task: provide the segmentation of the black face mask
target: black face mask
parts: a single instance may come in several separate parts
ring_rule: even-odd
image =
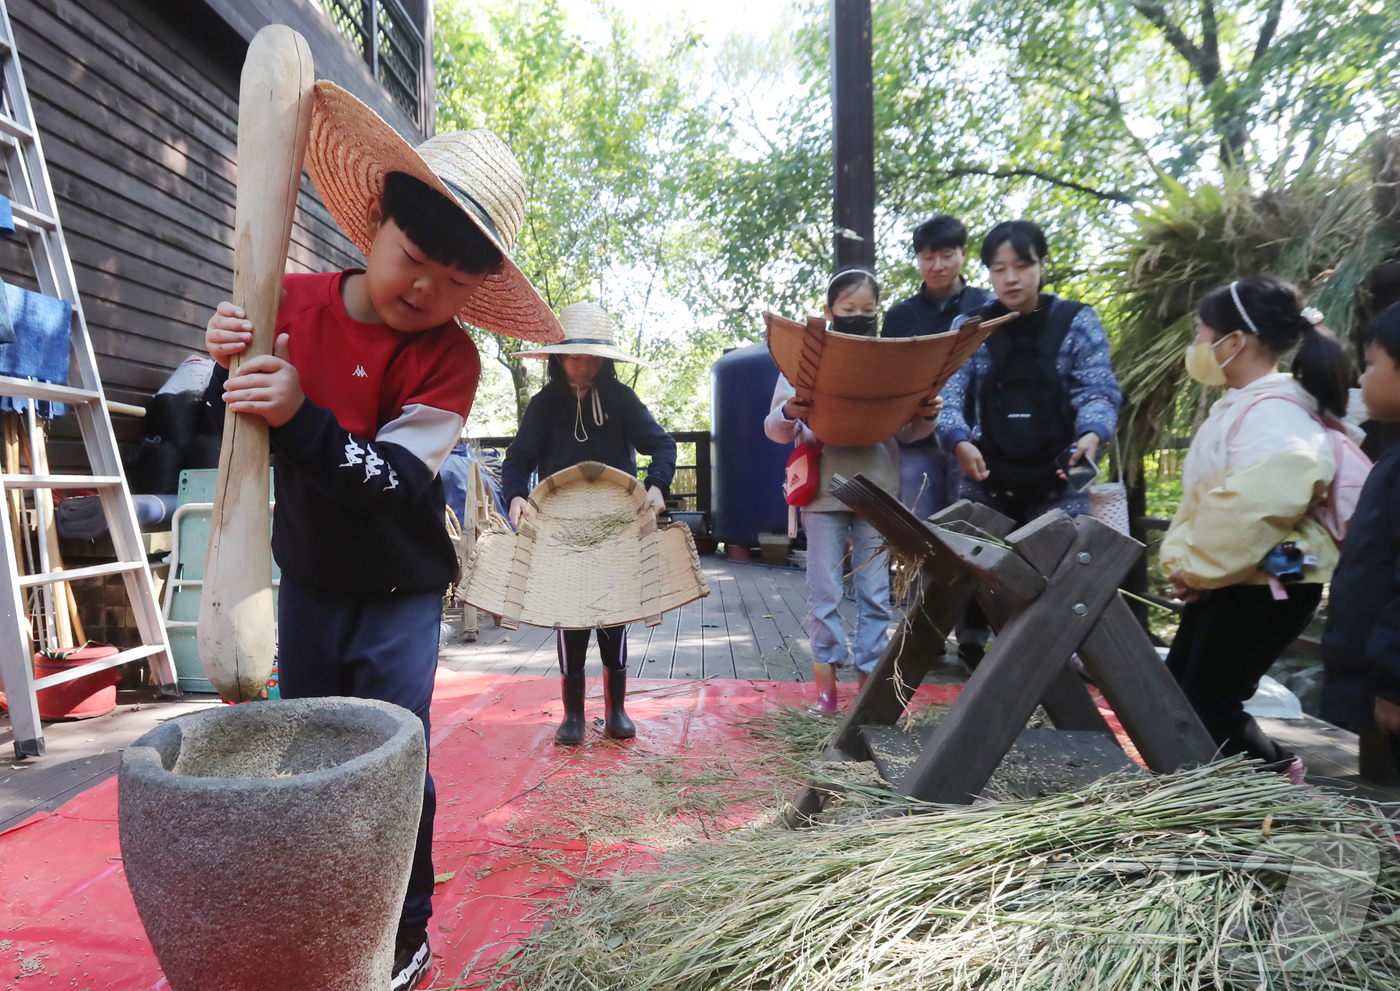
[[[832,329],[837,332],[860,336],[875,336],[877,329],[878,319],[877,315],[864,315],[842,316],[837,315],[832,318]]]

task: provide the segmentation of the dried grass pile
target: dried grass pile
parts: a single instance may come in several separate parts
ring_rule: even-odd
[[[1118,989],[1286,988],[1290,991],[1400,988],[1400,859],[1383,810],[1300,787],[1236,761],[1170,776],[1104,780],[1078,793],[818,827],[800,834],[764,827],[683,848],[646,873],[581,884],[521,951],[509,955],[480,987],[591,991],[740,991]]]

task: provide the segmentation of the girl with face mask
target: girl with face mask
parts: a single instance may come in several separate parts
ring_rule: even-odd
[[[813,653],[818,712],[836,712],[836,668],[853,663],[862,686],[886,647],[891,614],[887,557],[879,534],[826,489],[834,473],[851,479],[859,472],[896,497],[899,490],[899,442],[908,443],[930,435],[941,404],[935,395],[930,395],[911,422],[883,443],[859,447],[823,446],[819,458],[820,489],[800,513],[807,537],[808,629]],[[833,332],[875,337],[880,287],[872,273],[853,268],[837,274],[828,285],[825,315]],[[811,406],[796,401],[794,387],[780,373],[764,426],[768,438],[781,443],[810,444],[819,441],[803,420]],[[848,539],[852,546],[851,568],[859,607],[853,643],[850,647],[837,608],[843,593],[843,560]]]
[[[1352,369],[1343,350],[1291,284],[1268,276],[1251,276],[1212,291],[1199,303],[1197,335],[1184,356],[1188,373],[1203,384],[1228,388],[1196,433],[1183,466],[1184,497],[1161,547],[1161,562],[1177,597],[1187,602],[1167,664],[1225,755],[1246,754],[1302,784],[1302,760],[1266,736],[1243,707],[1278,656],[1309,625],[1340,554],[1334,539],[1310,513],[1326,499],[1337,468],[1322,422],[1358,437],[1359,431],[1344,423]],[[1280,357],[1297,347],[1290,373],[1280,371]]]

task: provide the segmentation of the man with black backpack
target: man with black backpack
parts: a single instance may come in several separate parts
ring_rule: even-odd
[[[884,318],[882,337],[930,336],[948,332],[957,318],[976,313],[993,298],[991,292],[968,284],[962,273],[967,253],[967,229],[961,221],[950,215],[938,215],[918,225],[913,232],[913,251],[922,282],[918,292],[890,307]],[[957,499],[958,469],[956,459],[940,450],[932,435],[924,440],[900,445],[900,500],[921,519],[926,519]]]
[[[985,237],[980,254],[998,298],[981,311],[985,319],[1015,311],[1021,316],[997,329],[952,378],[941,393],[945,402],[935,431],[941,448],[956,454],[963,477],[961,496],[990,505],[1021,525],[1058,506],[1073,517],[1089,511],[1088,495],[1068,485],[1065,468],[1096,457],[1102,444],[1113,436],[1122,399],[1110,362],[1110,345],[1093,308],[1040,291],[1049,254],[1043,231],[1027,220],[998,223]],[[981,658],[970,630],[959,629],[960,655],[970,668]]]

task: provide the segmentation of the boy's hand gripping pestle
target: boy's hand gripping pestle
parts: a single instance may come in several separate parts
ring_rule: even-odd
[[[230,359],[230,375],[235,375],[243,362],[272,352],[286,259],[314,103],[314,74],[311,52],[304,38],[287,26],[271,25],[260,30],[250,43],[240,79],[233,302],[243,309],[254,330],[246,350]],[[226,415],[197,629],[201,665],[215,688],[230,702],[249,701],[264,691],[274,659],[274,614],[271,578],[268,423],[259,415],[228,411]]]

